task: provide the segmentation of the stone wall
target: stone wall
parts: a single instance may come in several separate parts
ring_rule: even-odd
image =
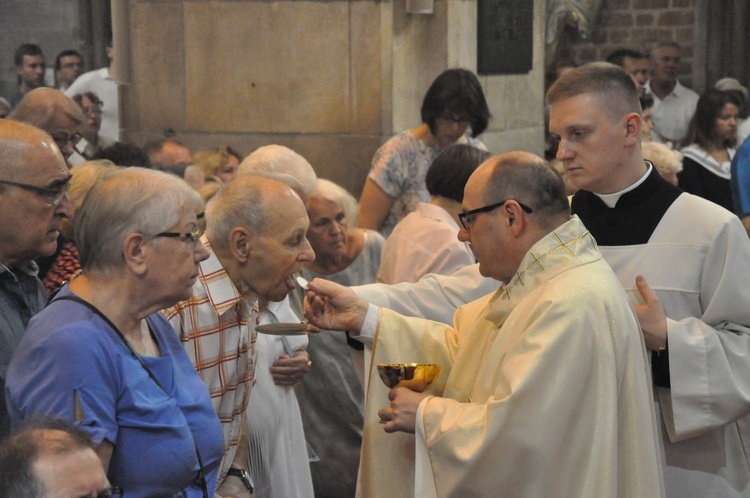
[[[562,50],[567,50],[578,64],[605,59],[614,50],[620,48],[630,48],[646,53],[655,42],[663,40],[675,40],[682,46],[682,62],[680,72],[680,79],[683,84],[694,88],[700,92],[705,88],[705,43],[699,20],[705,18],[706,0],[603,0],[595,27],[587,40],[582,39],[572,31],[568,32],[569,36]]]
[[[125,138],[140,144],[168,133],[188,144],[193,151],[226,143],[246,154],[269,142],[287,145],[307,158],[321,177],[333,179],[359,197],[375,150],[394,133],[419,125],[421,99],[434,78],[447,67],[463,67],[476,71],[476,0],[435,0],[433,15],[407,14],[404,1],[254,1],[210,2],[130,0],[128,25],[132,65],[130,83],[121,86],[122,121]],[[482,139],[493,152],[521,148],[541,154],[543,130],[543,2],[536,2],[534,37],[534,69],[526,75],[480,77],[494,117]]]
[[[308,158],[322,178],[331,178],[359,196],[376,149],[394,133],[420,125],[420,103],[432,80],[446,68],[461,67],[476,71],[476,30],[477,0],[435,0],[433,15],[407,14],[404,0],[219,0],[112,0],[113,7],[128,12],[115,45],[115,62],[130,60],[120,92],[123,140],[139,144],[169,135],[185,142],[194,151],[227,144],[246,154],[269,142],[287,145]],[[81,50],[89,68],[103,66],[102,30],[110,28],[102,20],[103,10],[109,15],[110,2],[102,0],[4,0],[0,22],[0,96],[16,92],[13,52],[23,42],[39,42],[51,67],[58,50],[73,48]],[[541,155],[543,146],[543,42],[545,19],[544,0],[534,1],[533,68],[528,74],[505,76],[479,76],[494,118],[481,138],[493,153],[522,148]]]

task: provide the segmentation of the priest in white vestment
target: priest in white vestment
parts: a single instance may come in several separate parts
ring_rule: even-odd
[[[503,283],[496,292],[457,309],[452,327],[369,306],[349,290],[316,278],[310,287],[308,319],[324,328],[355,331],[373,339],[373,364],[395,362],[426,362],[442,364],[441,376],[427,393],[416,393],[400,387],[388,392],[370,369],[359,492],[360,496],[478,496],[641,497],[664,496],[655,421],[651,406],[650,376],[643,342],[635,315],[616,276],[602,258],[592,237],[577,217],[570,218],[564,185],[542,160],[525,152],[498,155],[479,167],[467,184],[459,239],[471,242],[483,274]]]

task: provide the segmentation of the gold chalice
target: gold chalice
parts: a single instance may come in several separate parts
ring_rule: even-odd
[[[441,370],[441,366],[436,364],[416,363],[392,363],[388,364],[379,364],[378,367],[379,376],[385,385],[390,388],[399,387],[405,387],[416,392],[422,392],[434,382],[438,376]]]

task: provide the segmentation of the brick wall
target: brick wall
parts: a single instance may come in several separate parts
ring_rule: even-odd
[[[595,26],[588,39],[582,39],[571,29],[561,45],[561,53],[567,53],[579,64],[605,59],[614,50],[620,48],[629,48],[645,52],[657,41],[666,40],[676,40],[682,47],[682,60],[680,81],[687,86],[692,86],[694,77],[692,68],[696,35],[696,9],[698,0],[603,0]]]

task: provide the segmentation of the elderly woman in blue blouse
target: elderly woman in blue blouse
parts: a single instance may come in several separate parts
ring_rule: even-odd
[[[223,434],[205,385],[197,375],[177,336],[159,310],[189,298],[198,272],[198,263],[209,256],[198,240],[196,214],[201,208],[201,200],[183,180],[163,172],[129,167],[109,174],[95,184],[75,217],[75,230],[83,273],[61,289],[46,309],[33,318],[9,366],[6,388],[9,409],[13,425],[42,414],[73,421],[91,435],[111,483],[123,489],[125,497],[194,497],[213,496],[217,471],[224,447]]]
[[[442,150],[458,143],[465,143],[486,150],[485,146],[477,138],[487,127],[490,117],[490,112],[479,81],[472,72],[464,69],[448,69],[439,75],[431,85],[424,97],[421,109],[422,125],[403,132],[389,139],[376,153],[360,199],[359,227],[378,231],[387,238],[398,221],[414,210],[419,202],[429,202],[430,197],[425,184],[426,171]]]

